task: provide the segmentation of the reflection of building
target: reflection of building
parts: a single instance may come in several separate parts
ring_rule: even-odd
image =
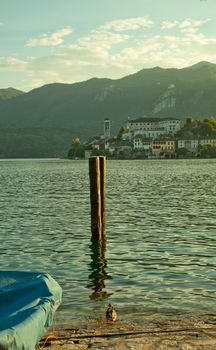
[[[104,121],[104,139],[106,140],[110,139],[111,135],[111,123],[110,119],[106,118]]]

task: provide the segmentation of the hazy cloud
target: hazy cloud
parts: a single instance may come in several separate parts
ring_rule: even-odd
[[[178,25],[182,33],[196,33],[199,29],[199,27],[208,22],[211,19],[199,20],[185,19],[185,20],[179,23],[179,25]]]
[[[31,87],[35,87],[54,82],[64,82],[71,83],[88,79],[94,77],[104,77],[117,78],[137,71],[141,69],[155,66],[170,67],[181,67],[189,65],[201,60],[216,61],[216,39],[209,37],[201,32],[201,27],[209,21],[209,19],[201,20],[197,20],[185,19],[181,21],[172,20],[166,20],[161,23],[162,30],[159,35],[154,35],[154,28],[150,32],[145,29],[153,26],[153,21],[147,17],[139,17],[107,22],[101,26],[90,31],[83,36],[67,44],[63,44],[64,37],[72,32],[72,28],[64,28],[51,34],[45,34],[28,42],[28,46],[49,45],[56,45],[55,50],[50,50],[50,54],[46,56],[42,56],[38,58],[30,57],[23,61],[13,57],[4,58],[0,58],[0,70],[25,71],[26,75],[31,83]],[[138,36],[135,30],[139,30]]]
[[[102,52],[106,57],[106,53],[114,46],[118,44],[123,43],[129,39],[129,36],[124,34],[109,32],[98,30],[94,30],[87,36],[83,37],[77,41],[77,42],[73,47],[77,46],[77,48],[83,49],[87,49],[91,51]]]
[[[165,29],[171,29],[177,26],[179,22],[178,21],[174,21],[166,20],[167,21],[163,21],[162,23],[162,27],[163,31]]]
[[[0,57],[0,71],[10,71],[10,72],[14,71],[18,72],[25,71],[28,65],[28,64],[26,61],[18,59],[14,57]]]
[[[129,69],[132,61],[133,63],[134,70],[142,69],[144,67],[162,66],[163,67],[177,67],[175,68],[186,66],[195,63],[200,60],[216,61],[216,39],[206,37],[202,34],[198,33],[190,36],[179,36],[175,35],[165,36],[159,35],[139,41],[134,47],[126,48],[116,55],[115,60],[121,65]]]
[[[105,23],[101,28],[101,29],[108,30],[114,30],[119,32],[132,30],[136,30],[142,28],[148,28],[152,26],[153,25],[153,21],[148,17],[135,17],[137,18],[132,18],[116,20],[108,22]]]
[[[183,33],[188,34],[192,34],[197,32],[201,26],[210,21],[210,19],[200,20],[185,19],[181,21],[174,20],[174,21],[167,20],[162,22],[162,26],[161,27],[163,30],[168,29],[178,28]]]
[[[73,32],[72,28],[68,27],[61,29],[50,34],[43,34],[37,38],[31,39],[28,40],[27,45],[28,46],[34,47],[35,46],[56,46],[61,44],[64,42],[64,38]]]
[[[216,39],[211,39],[207,38],[202,35],[198,35],[190,37],[164,36],[158,35],[142,40],[136,41],[133,46],[123,48],[116,53],[111,53],[108,51],[95,51],[88,48],[83,48],[76,46],[63,49],[54,55],[34,60],[31,65],[32,75],[35,79],[38,78],[45,83],[55,82],[53,81],[72,82],[79,81],[88,79],[92,77],[103,77],[118,78],[144,68],[149,68],[154,66],[171,67],[181,67],[196,63],[199,60],[216,61]],[[62,68],[56,72],[56,67]]]

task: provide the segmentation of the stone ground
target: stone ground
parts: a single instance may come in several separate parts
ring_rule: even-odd
[[[51,330],[40,342],[35,349],[39,350],[70,350],[99,349],[106,350],[110,349],[115,350],[189,350],[216,350],[216,316],[203,316],[198,318],[189,317],[187,318],[176,317],[146,318],[143,317],[142,320],[130,321],[117,321],[114,323],[108,323],[103,320],[95,322],[89,322],[78,329],[70,328]]]

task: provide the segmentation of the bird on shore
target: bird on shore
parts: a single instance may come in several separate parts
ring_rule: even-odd
[[[106,319],[109,321],[115,321],[117,318],[117,314],[115,310],[114,309],[113,305],[111,304],[109,304],[107,309],[106,312]]]

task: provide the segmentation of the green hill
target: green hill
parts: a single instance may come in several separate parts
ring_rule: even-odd
[[[3,100],[11,99],[11,98],[22,95],[24,92],[21,91],[10,87],[11,88],[1,89],[0,90],[0,101]]]
[[[66,155],[72,137],[78,137],[84,140],[96,134],[103,132],[103,119],[109,117],[112,121],[112,129],[115,133],[128,117],[133,118],[144,116],[170,116],[184,119],[189,115],[198,119],[204,118],[216,114],[216,65],[208,62],[201,62],[193,66],[181,69],[165,69],[158,67],[150,69],[144,69],[136,73],[117,80],[94,78],[83,82],[72,84],[61,84],[57,83],[43,86],[16,97],[5,100],[0,100],[0,156],[11,157],[49,157]]]

